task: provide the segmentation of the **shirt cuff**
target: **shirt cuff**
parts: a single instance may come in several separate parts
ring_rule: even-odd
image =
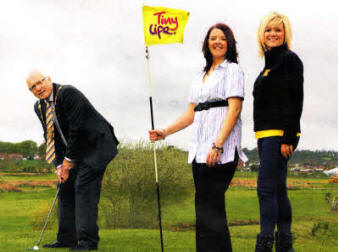
[[[69,158],[65,157],[64,159],[65,159],[70,162],[73,162],[73,160]]]

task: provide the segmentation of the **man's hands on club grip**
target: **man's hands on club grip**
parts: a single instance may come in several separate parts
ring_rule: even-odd
[[[74,165],[74,163],[65,159],[64,158],[62,165],[57,168],[56,174],[60,183],[65,183],[69,177],[69,173],[70,169],[72,169]]]

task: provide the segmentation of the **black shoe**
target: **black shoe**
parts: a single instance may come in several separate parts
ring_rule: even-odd
[[[259,234],[257,237],[256,248],[255,247],[255,252],[272,252],[273,243],[274,239],[272,235],[270,236],[263,236]]]
[[[275,233],[276,247],[276,252],[294,252],[292,245],[292,237],[291,233],[281,233],[277,232]]]
[[[68,248],[72,247],[76,245],[75,243],[62,243],[58,241],[56,241],[56,242],[48,244],[43,245],[43,248]]]
[[[80,244],[71,248],[70,249],[70,250],[75,251],[84,251],[97,250],[97,246],[90,246],[82,244]]]

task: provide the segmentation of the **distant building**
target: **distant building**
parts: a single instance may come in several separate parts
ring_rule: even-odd
[[[330,176],[338,174],[338,167],[335,168],[330,170],[324,171],[324,173],[328,176]]]
[[[311,169],[299,169],[298,172],[303,173],[307,173],[308,174],[313,172],[313,170]]]
[[[21,160],[23,159],[23,155],[19,153],[12,153],[8,154],[5,158],[7,160]]]

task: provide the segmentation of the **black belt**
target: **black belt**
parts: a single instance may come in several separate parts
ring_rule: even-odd
[[[226,100],[219,100],[221,101],[217,101],[209,102],[199,103],[195,106],[194,111],[196,112],[204,110],[208,110],[210,108],[215,107],[219,107],[228,106],[228,101]]]

